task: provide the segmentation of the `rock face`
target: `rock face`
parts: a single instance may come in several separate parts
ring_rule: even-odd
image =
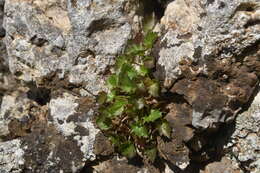
[[[5,173],[9,173],[9,172],[13,173],[17,173],[22,172],[24,164],[24,160],[23,155],[24,157],[24,151],[20,148],[21,146],[21,141],[19,140],[13,140],[11,141],[0,143],[0,164],[1,162],[0,172]]]
[[[29,172],[65,172],[105,172],[148,173],[165,172],[238,173],[247,172],[258,173],[260,169],[260,128],[259,84],[260,74],[260,2],[256,0],[158,0],[151,3],[147,1],[124,0],[0,0],[0,151],[0,172]],[[172,141],[158,138],[159,148],[159,156],[154,165],[143,163],[139,159],[127,161],[123,158],[116,156],[109,142],[96,127],[93,120],[97,112],[95,97],[99,92],[106,89],[105,80],[112,70],[115,59],[125,48],[129,40],[140,41],[142,37],[142,30],[148,23],[155,23],[155,29],[160,36],[153,49],[153,53],[156,59],[155,77],[162,82],[163,93],[169,99],[167,107],[170,111],[165,118],[169,121],[172,128]],[[149,21],[147,16],[156,16],[157,20]]]
[[[226,146],[226,149],[230,149],[231,151],[230,157],[234,160],[243,165],[245,169],[246,170],[250,172],[255,173],[259,172],[260,168],[259,166],[260,160],[260,155],[259,151],[260,143],[260,133],[259,135],[260,127],[260,93],[258,93],[256,97],[254,99],[249,109],[243,113],[238,116],[236,122],[236,126],[235,130]]]
[[[74,1],[48,1],[44,2],[40,1],[19,1],[7,0],[5,3],[5,11],[4,26],[7,32],[7,36],[5,38],[5,42],[7,46],[9,69],[14,74],[20,79],[28,82],[35,81],[40,84],[43,79],[55,75],[58,79],[67,80],[72,84],[76,84],[86,83],[82,85],[92,93],[96,93],[104,87],[104,78],[102,74],[106,72],[107,68],[113,63],[114,56],[122,51],[131,35],[131,28],[124,8],[128,2],[127,0],[106,2],[104,1],[90,1],[86,0]]]

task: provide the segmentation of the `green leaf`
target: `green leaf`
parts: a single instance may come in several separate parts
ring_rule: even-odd
[[[109,130],[111,127],[111,121],[107,118],[103,116],[100,116],[96,121],[96,122],[98,126],[101,130]]]
[[[159,126],[159,132],[160,134],[165,136],[169,138],[171,137],[171,129],[169,123],[167,121],[163,121]]]
[[[136,85],[134,80],[131,80],[131,78],[132,78],[136,75],[138,74],[133,70],[133,67],[127,64],[123,64],[121,70],[120,68],[119,77],[119,86],[123,91],[127,93],[131,93],[135,91],[136,89]]]
[[[129,67],[127,71],[128,76],[130,79],[131,80],[137,77],[138,75],[137,71],[132,67]]]
[[[127,76],[122,77],[124,76],[122,76],[120,80],[120,87],[123,91],[127,93],[131,93],[135,91],[136,90],[136,86],[134,81],[133,81]]]
[[[149,70],[144,66],[140,66],[138,69],[138,71],[139,75],[144,76],[146,76],[149,72]]]
[[[148,131],[146,127],[145,126],[134,124],[136,125],[132,125],[131,127],[132,131],[135,135],[139,137],[143,137],[147,138],[148,136]]]
[[[158,36],[157,33],[155,33],[151,31],[149,31],[146,35],[144,39],[144,46],[149,49],[152,48],[153,45]]]
[[[130,143],[126,143],[128,144],[124,144],[124,146],[122,148],[122,155],[123,155],[128,158],[132,158],[135,157],[136,153],[136,150],[134,144]]]
[[[109,117],[114,118],[114,117],[122,114],[124,110],[124,108],[127,104],[128,103],[126,99],[121,98],[117,98],[115,102],[111,105],[108,107]]]
[[[116,96],[116,91],[114,90],[110,90],[110,91],[107,95],[107,101],[109,102],[113,101]]]
[[[118,79],[117,75],[114,74],[110,76],[107,81],[107,84],[109,88],[116,88],[118,84]]]
[[[157,82],[155,82],[149,86],[148,89],[148,93],[154,97],[158,97],[159,95],[159,88],[160,90],[159,85]]]
[[[119,56],[116,60],[116,64],[115,64],[117,69],[120,69],[121,68],[123,64],[129,63],[128,60],[129,59],[125,56]]]
[[[107,93],[103,91],[101,92],[100,92],[98,96],[97,101],[99,104],[104,104],[106,102],[107,98]]]
[[[156,110],[152,109],[149,116],[145,117],[144,118],[144,122],[153,122],[158,119],[162,117],[162,113],[158,110]]]
[[[109,136],[108,138],[114,146],[118,147],[119,145],[120,147],[120,139],[118,137],[114,136]]]
[[[145,150],[145,154],[151,162],[154,162],[156,158],[157,154],[157,149],[156,148],[153,148]]]
[[[127,53],[129,55],[138,55],[143,54],[145,50],[143,46],[141,45],[137,45],[136,44],[132,45],[132,46],[128,48]]]

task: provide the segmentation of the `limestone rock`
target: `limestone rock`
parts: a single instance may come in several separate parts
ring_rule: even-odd
[[[0,172],[3,173],[20,173],[23,171],[24,161],[25,163],[24,156],[24,151],[21,147],[21,141],[18,139],[14,139],[16,140],[13,140],[5,142],[0,142]]]
[[[199,172],[201,173],[242,173],[242,171],[237,164],[233,162],[227,158],[223,157],[220,161],[211,163],[207,165],[205,169],[202,171]]]
[[[60,79],[68,78],[68,81],[74,84],[86,83],[83,86],[93,93],[97,93],[100,89],[104,88],[104,76],[102,75],[107,69],[107,67],[113,63],[114,57],[122,51],[131,35],[131,27],[127,19],[127,15],[123,13],[124,7],[127,0],[116,1],[112,1],[108,3],[104,1],[90,1],[86,0],[74,1],[20,1],[6,0],[5,5],[5,10],[6,16],[4,19],[4,26],[7,32],[7,36],[5,40],[9,57],[8,60],[10,71],[20,79],[26,81],[37,81],[54,74]]]
[[[79,98],[75,96],[65,93],[59,97],[51,99],[49,106],[50,110],[50,117],[49,123],[54,125],[59,132],[66,138],[71,138],[77,143],[78,147],[83,154],[82,161],[91,160],[95,160],[95,154],[93,153],[94,147],[95,136],[99,131],[94,125],[92,122],[94,113],[93,106],[93,100],[89,99],[83,99],[81,103]],[[84,106],[84,111],[80,109]]]
[[[26,91],[26,88],[20,88],[20,92],[18,87],[18,90],[14,92],[9,95],[5,95],[2,99],[2,101],[0,113],[0,136],[4,138],[11,139],[27,135],[31,130],[35,122],[39,121],[43,121],[45,120],[46,112],[44,108],[39,106],[35,101],[28,99]]]
[[[260,93],[258,93],[251,105],[249,109],[245,112],[239,115],[238,116],[236,120],[236,128],[230,139],[228,145],[227,143],[226,148],[230,148],[231,152],[229,156],[239,164],[243,165],[244,168],[253,173],[257,173],[260,169],[260,153],[258,152],[260,148],[260,133],[259,135],[260,129]],[[243,163],[248,163],[249,164],[245,164]]]
[[[159,70],[159,74],[163,73],[165,75],[160,77],[163,80],[166,87],[170,87],[171,85],[181,74],[178,63],[183,59],[189,59],[194,61],[219,58],[227,59],[238,56],[251,47],[253,47],[259,43],[260,35],[259,25],[255,22],[259,20],[259,2],[250,0],[242,1],[238,0],[227,2],[219,0],[214,1],[198,0],[194,1],[176,0],[169,4],[166,9],[165,14],[161,20],[161,26],[167,29],[161,31],[163,34],[160,42],[161,48],[158,52],[158,60],[157,65]]]

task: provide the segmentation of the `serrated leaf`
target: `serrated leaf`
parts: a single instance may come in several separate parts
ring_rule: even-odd
[[[115,64],[117,69],[120,69],[124,63],[125,64],[128,63],[128,58],[125,56],[119,56],[116,60],[116,64]]]
[[[155,82],[148,87],[148,92],[151,96],[156,97],[160,96],[159,95],[159,88],[160,90],[159,85],[157,82]]]
[[[101,92],[100,92],[98,96],[97,101],[99,104],[104,104],[106,102],[107,98],[107,93],[103,91]]]
[[[144,46],[149,49],[152,48],[153,45],[155,40],[156,40],[158,36],[157,33],[150,31],[146,34],[146,35],[144,39]]]
[[[132,79],[130,77],[133,77],[135,76],[133,75],[137,75],[130,65],[124,64],[120,70],[119,77],[119,86],[124,92],[131,93],[135,91],[136,89],[136,85],[134,80],[130,80]],[[129,75],[131,76],[129,77]]]
[[[153,148],[145,150],[145,152],[144,152],[148,159],[152,162],[154,162],[156,158],[157,154],[157,149],[156,148]]]
[[[135,44],[130,47],[128,49],[126,53],[129,55],[136,55],[143,54],[143,53],[145,50],[143,46],[141,45],[137,45]]]
[[[136,86],[134,81],[133,81],[127,76],[123,77],[120,79],[120,87],[124,92],[131,93],[135,91],[136,90]]]
[[[149,70],[144,66],[140,66],[138,69],[138,71],[139,75],[144,76],[146,76],[149,72]]]
[[[116,96],[116,91],[114,90],[110,90],[110,91],[107,95],[107,100],[108,102],[112,102]]]
[[[156,110],[152,109],[149,115],[150,116],[144,117],[144,122],[153,122],[158,119],[162,117],[162,113],[158,110]]]
[[[129,69],[127,71],[128,76],[130,79],[131,80],[137,77],[138,75],[137,71],[132,67],[129,67]]]
[[[116,88],[118,84],[118,76],[114,74],[115,75],[112,75],[108,78],[107,83],[108,87],[111,88]]]
[[[159,132],[160,134],[165,136],[169,138],[171,137],[171,129],[169,123],[167,121],[163,121],[159,126]]]
[[[111,121],[107,118],[103,116],[100,116],[96,121],[96,123],[101,130],[109,130],[111,127]]]
[[[132,158],[135,157],[136,153],[136,150],[134,144],[130,143],[126,144],[122,147],[122,153],[121,151],[122,155],[123,155],[128,158]]]
[[[147,138],[148,136],[148,131],[146,127],[145,126],[134,124],[136,125],[132,125],[131,127],[132,131],[135,135],[139,137],[143,137]]]
[[[120,99],[118,98],[113,104],[108,107],[109,117],[114,118],[114,117],[122,114],[124,110],[124,106],[126,106],[127,102],[127,100],[125,99],[120,98]]]
[[[112,136],[110,136],[108,137],[111,142],[114,146],[120,146],[120,139],[118,137]]]

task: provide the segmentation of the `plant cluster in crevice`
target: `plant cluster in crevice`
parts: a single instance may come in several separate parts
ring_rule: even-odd
[[[153,77],[152,72],[154,65],[154,60],[152,56],[150,56],[153,45],[157,38],[157,34],[149,31],[144,37],[143,41],[138,44],[133,44],[129,46],[121,56],[117,57],[114,69],[114,73],[107,79],[108,92],[100,92],[97,101],[99,104],[99,114],[95,121],[97,125],[109,139],[115,148],[115,151],[129,158],[132,158],[138,155],[142,157],[146,161],[153,162],[157,155],[157,136],[161,135],[170,138],[171,129],[168,122],[164,118],[166,111],[163,107],[163,100],[160,100],[160,87],[158,81]]]

